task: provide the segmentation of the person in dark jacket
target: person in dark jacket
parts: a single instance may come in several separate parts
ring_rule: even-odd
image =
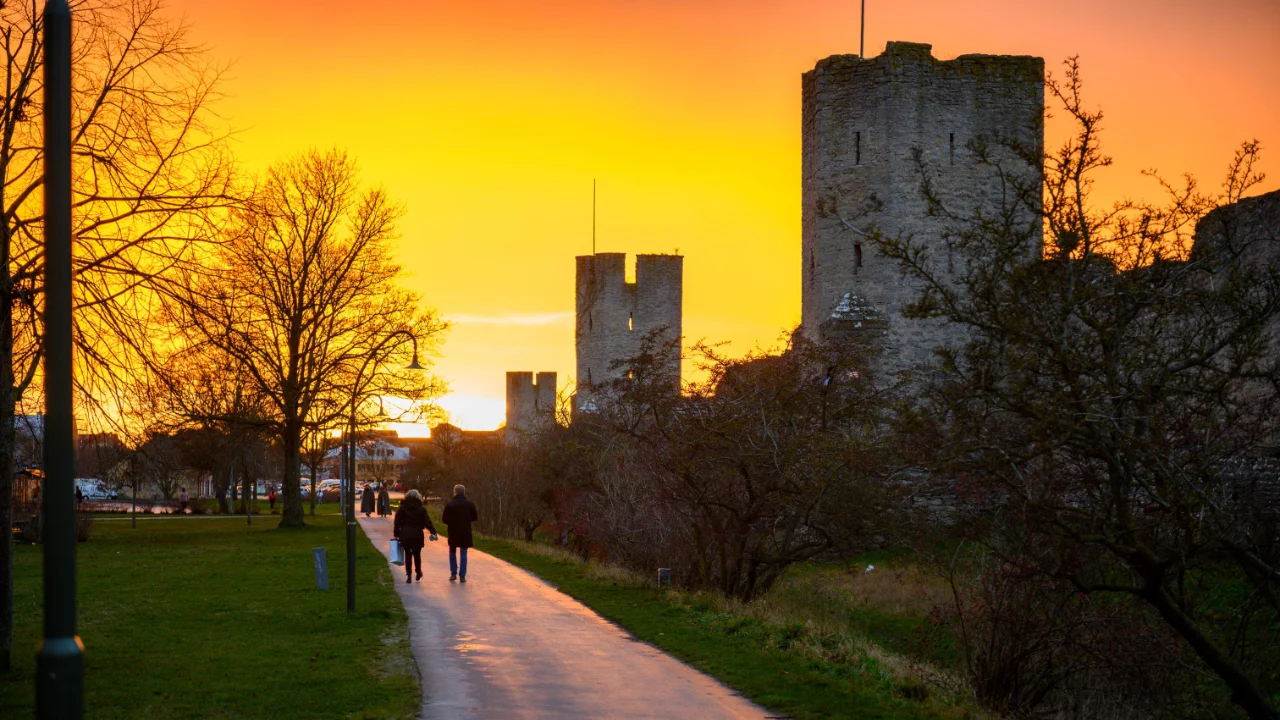
[[[361,498],[361,508],[360,512],[364,513],[368,518],[375,510],[375,495],[371,485],[366,485],[363,490]]]
[[[419,581],[423,575],[422,570],[421,551],[424,545],[424,529],[429,531],[432,542],[437,539],[436,531],[422,502],[420,494],[415,490],[406,495],[394,517],[393,534],[399,540],[405,556],[406,583],[410,582],[414,574],[413,569],[417,568],[416,577]]]
[[[451,581],[459,580],[465,584],[467,571],[467,550],[473,545],[471,524],[478,519],[477,509],[474,503],[465,497],[465,487],[459,484],[454,487],[455,496],[446,506],[443,513],[442,520],[449,530],[448,540],[450,557]],[[460,550],[460,562],[457,556]]]
[[[386,484],[381,482],[377,499],[377,514],[381,517],[387,517],[390,513],[390,501],[388,488]]]

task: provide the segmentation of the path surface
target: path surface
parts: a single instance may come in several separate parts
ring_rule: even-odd
[[[487,718],[516,720],[526,718],[584,719],[649,718],[703,720],[771,717],[768,713],[707,676],[630,635],[536,577],[508,563],[472,549],[469,554],[468,583],[449,583],[446,538],[427,543],[422,553],[426,572],[422,581],[406,585],[401,567],[390,568],[408,616],[412,650],[422,677],[424,719]],[[391,534],[391,519],[358,518],[367,535],[386,556]]]

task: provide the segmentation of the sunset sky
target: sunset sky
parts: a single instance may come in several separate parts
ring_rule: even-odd
[[[309,147],[345,149],[358,159],[365,181],[382,185],[407,206],[400,251],[407,283],[454,325],[435,367],[452,388],[443,405],[465,427],[492,428],[501,422],[506,370],[555,370],[563,386],[573,375],[573,257],[591,251],[591,179],[598,179],[598,250],[685,254],[685,336],[730,341],[740,350],[771,344],[800,318],[800,76],[823,56],[858,52],[858,2],[825,0],[608,0],[331,2],[327,0],[170,0],[169,11],[184,16],[217,61],[233,63],[218,111],[240,130],[234,151],[248,171]],[[1080,54],[1091,100],[1106,112],[1104,144],[1117,161],[1100,188],[1108,196],[1151,194],[1139,171],[1151,167],[1175,176],[1187,171],[1216,187],[1233,150],[1246,138],[1263,142],[1267,191],[1280,186],[1280,3],[1275,0],[868,1],[866,54],[879,55],[888,39],[927,42],[941,60],[968,53],[1039,55],[1055,73],[1066,56]]]

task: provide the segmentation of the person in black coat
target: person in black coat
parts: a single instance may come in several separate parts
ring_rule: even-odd
[[[377,499],[377,513],[381,518],[390,515],[390,501],[387,483],[381,483],[380,486]]]
[[[471,524],[478,519],[477,509],[474,503],[465,497],[465,487],[459,484],[454,487],[455,496],[444,508],[442,520],[449,530],[448,538],[450,557],[451,581],[458,580],[465,583],[467,571],[467,551],[473,544]],[[460,550],[461,561],[456,558]]]
[[[399,540],[405,556],[406,583],[410,582],[414,574],[413,569],[417,568],[416,576],[419,581],[422,577],[421,551],[424,545],[424,530],[429,531],[431,541],[436,540],[436,530],[433,525],[417,491],[413,490],[406,495],[394,517],[393,534]]]
[[[375,495],[371,485],[366,485],[363,490],[361,498],[361,510],[368,518],[375,510]]]

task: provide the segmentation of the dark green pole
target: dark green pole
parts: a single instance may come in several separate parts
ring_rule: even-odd
[[[356,564],[355,554],[356,544],[356,523],[354,499],[356,467],[356,417],[355,413],[356,397],[353,391],[349,431],[349,447],[347,481],[346,506],[347,521],[346,530],[347,579],[347,610],[349,614],[355,612],[355,604],[356,590],[355,586]],[[358,377],[356,387],[359,382]]]
[[[48,720],[83,717],[83,646],[76,633],[74,474],[74,415],[72,381],[72,285],[71,158],[71,16],[66,0],[48,0],[44,10],[44,147],[45,333],[44,346],[46,413],[44,433],[45,489],[43,541],[44,597],[44,638],[37,656],[36,699],[37,717]]]

